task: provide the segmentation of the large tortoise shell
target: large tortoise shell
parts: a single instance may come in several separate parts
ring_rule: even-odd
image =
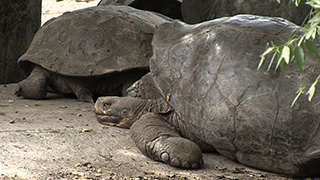
[[[63,75],[76,76],[87,76],[98,75],[138,68],[148,69],[149,65],[149,60],[152,55],[151,41],[156,27],[160,24],[169,20],[169,19],[150,12],[139,10],[126,6],[98,6],[66,13],[59,17],[48,22],[42,27],[38,31],[35,35],[33,40],[26,53],[19,58],[18,63],[27,76],[30,72],[33,64],[40,65],[49,70]]]
[[[202,140],[212,145],[223,155],[229,158],[253,167],[293,175],[305,175],[319,173],[320,155],[320,93],[316,91],[313,101],[309,103],[305,95],[301,96],[292,108],[291,105],[301,84],[311,84],[320,73],[320,62],[308,54],[305,66],[305,72],[301,73],[294,63],[285,66],[284,73],[280,71],[265,73],[266,68],[270,61],[271,57],[266,57],[266,63],[262,66],[262,70],[257,71],[260,55],[264,52],[266,43],[273,41],[277,46],[286,42],[291,32],[299,27],[280,18],[273,18],[245,15],[239,15],[228,18],[223,18],[194,25],[189,25],[176,21],[160,25],[154,36],[153,43],[153,55],[151,59],[150,66],[154,81],[161,94],[182,118],[192,132]]]

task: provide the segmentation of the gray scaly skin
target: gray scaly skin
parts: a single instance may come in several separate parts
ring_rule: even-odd
[[[206,151],[213,151],[214,149],[191,134],[185,125],[181,120],[179,114],[175,113],[171,107],[167,104],[165,100],[161,98],[157,99],[145,99],[129,97],[99,97],[95,105],[95,111],[97,119],[101,124],[110,125],[126,128],[130,128],[131,136],[133,140],[142,153],[154,160],[162,161],[172,166],[184,168],[200,168],[203,164],[203,162],[201,150]]]

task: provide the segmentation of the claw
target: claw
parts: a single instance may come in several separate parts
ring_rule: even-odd
[[[174,158],[170,161],[170,165],[177,167],[181,166],[179,159],[175,158]]]
[[[20,94],[21,90],[21,86],[19,86],[15,91],[15,95],[19,97],[22,96]]]
[[[162,153],[161,156],[161,160],[164,162],[168,162],[170,158],[168,153]]]

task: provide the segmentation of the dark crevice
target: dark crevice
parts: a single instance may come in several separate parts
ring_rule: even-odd
[[[311,138],[310,139],[310,140],[307,144],[304,150],[306,151],[310,148],[312,140],[313,141],[315,137],[315,136],[320,129],[320,123],[318,123],[318,124],[315,131],[314,132]],[[304,156],[304,153],[302,153],[301,156]]]
[[[230,25],[223,24],[223,27],[224,25],[226,29],[230,29],[238,31],[242,33],[246,33],[248,34],[255,35],[270,36],[275,37],[275,39],[279,39],[285,42],[288,40],[284,39],[283,39],[277,35],[279,34],[286,30],[289,26],[287,27],[275,34],[265,32],[253,31],[247,31],[242,28],[238,28],[234,26]]]
[[[246,103],[250,98],[249,98],[245,101],[243,103],[241,102],[240,101],[246,93],[249,88],[253,87],[259,87],[259,85],[260,81],[259,81],[257,86],[252,85],[248,86],[244,89],[242,93],[239,97],[238,99],[237,97],[238,104],[234,106],[237,107],[241,105]],[[259,88],[255,88],[257,89]]]
[[[277,33],[275,35],[277,36],[282,33],[288,29],[289,25],[287,25],[287,26]]]
[[[233,119],[234,131],[233,129],[234,133],[233,131],[234,136],[232,140],[233,141],[231,141],[234,146],[235,150],[235,152],[239,152],[238,151],[237,147],[234,142],[236,138],[236,114],[237,108],[238,107],[234,106],[234,110]]]
[[[271,156],[272,151],[273,141],[275,128],[278,120],[278,118],[280,107],[278,101],[276,97],[277,96],[275,92],[274,94],[275,100],[276,100],[277,110],[276,115],[272,129],[272,131],[270,139],[271,143],[270,141],[269,153]]]
[[[231,141],[231,143],[232,143],[234,147],[236,152],[237,152],[237,148],[235,144],[234,143],[236,136],[236,106],[232,104],[230,100],[222,94],[218,86],[216,86],[217,89],[219,93],[224,99],[225,101],[229,102],[229,105],[230,103],[233,107],[234,112],[233,113],[233,127],[234,125],[233,130],[234,128],[233,133],[234,135]]]
[[[225,54],[222,59],[221,63],[220,63],[217,71],[216,76],[212,84],[206,93],[206,95],[199,101],[204,101],[202,100],[206,98],[213,87],[214,86],[216,85],[219,92],[222,96],[226,99],[234,106],[229,100],[230,99],[228,99],[224,96],[222,94],[219,89],[217,82],[217,78],[218,79],[222,64],[223,64],[226,58],[229,54],[229,53],[233,47],[233,45],[232,45]],[[243,33],[239,33],[237,37],[234,39],[232,43],[234,43],[242,34]]]
[[[225,96],[223,94],[220,90],[218,86],[217,81],[221,68],[221,67],[232,48],[233,46],[233,44],[225,54],[223,58],[222,59],[221,63],[219,65],[214,81],[206,93],[206,95],[200,100],[202,101],[207,97],[209,93],[215,85],[219,93],[224,99],[225,100],[230,103],[233,107],[234,112],[233,113],[233,122],[234,128],[233,133],[234,135],[231,141],[236,151],[237,151],[236,145],[234,143],[236,136],[236,117],[235,119],[236,113],[236,106]],[[237,37],[233,40],[232,45],[242,34],[243,33],[239,33]]]

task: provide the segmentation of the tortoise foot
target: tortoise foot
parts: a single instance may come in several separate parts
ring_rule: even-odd
[[[164,162],[172,166],[176,167],[193,169],[202,167],[203,163],[202,154],[200,147],[195,143],[190,140],[180,136],[176,129],[171,126],[165,119],[158,114],[154,113],[146,113],[137,121],[133,123],[130,129],[131,133],[131,137],[136,144],[140,151],[152,159]]]
[[[45,70],[38,66],[35,66],[34,70],[32,72],[28,78],[22,81],[18,84],[16,89],[15,91],[15,95],[19,97],[19,96],[23,96],[24,98],[31,99],[44,99],[47,93],[47,79]]]
[[[80,101],[85,102],[94,103],[93,95],[91,91],[87,89],[83,88],[84,89],[78,89],[78,90],[74,92],[77,97]]]
[[[194,169],[201,168],[203,165],[202,153],[200,149],[196,144],[189,140],[181,137],[159,137],[159,138],[148,144],[147,144],[149,151],[148,153],[151,158],[152,156],[155,160],[159,160],[164,162],[172,166],[177,167],[189,169]]]

